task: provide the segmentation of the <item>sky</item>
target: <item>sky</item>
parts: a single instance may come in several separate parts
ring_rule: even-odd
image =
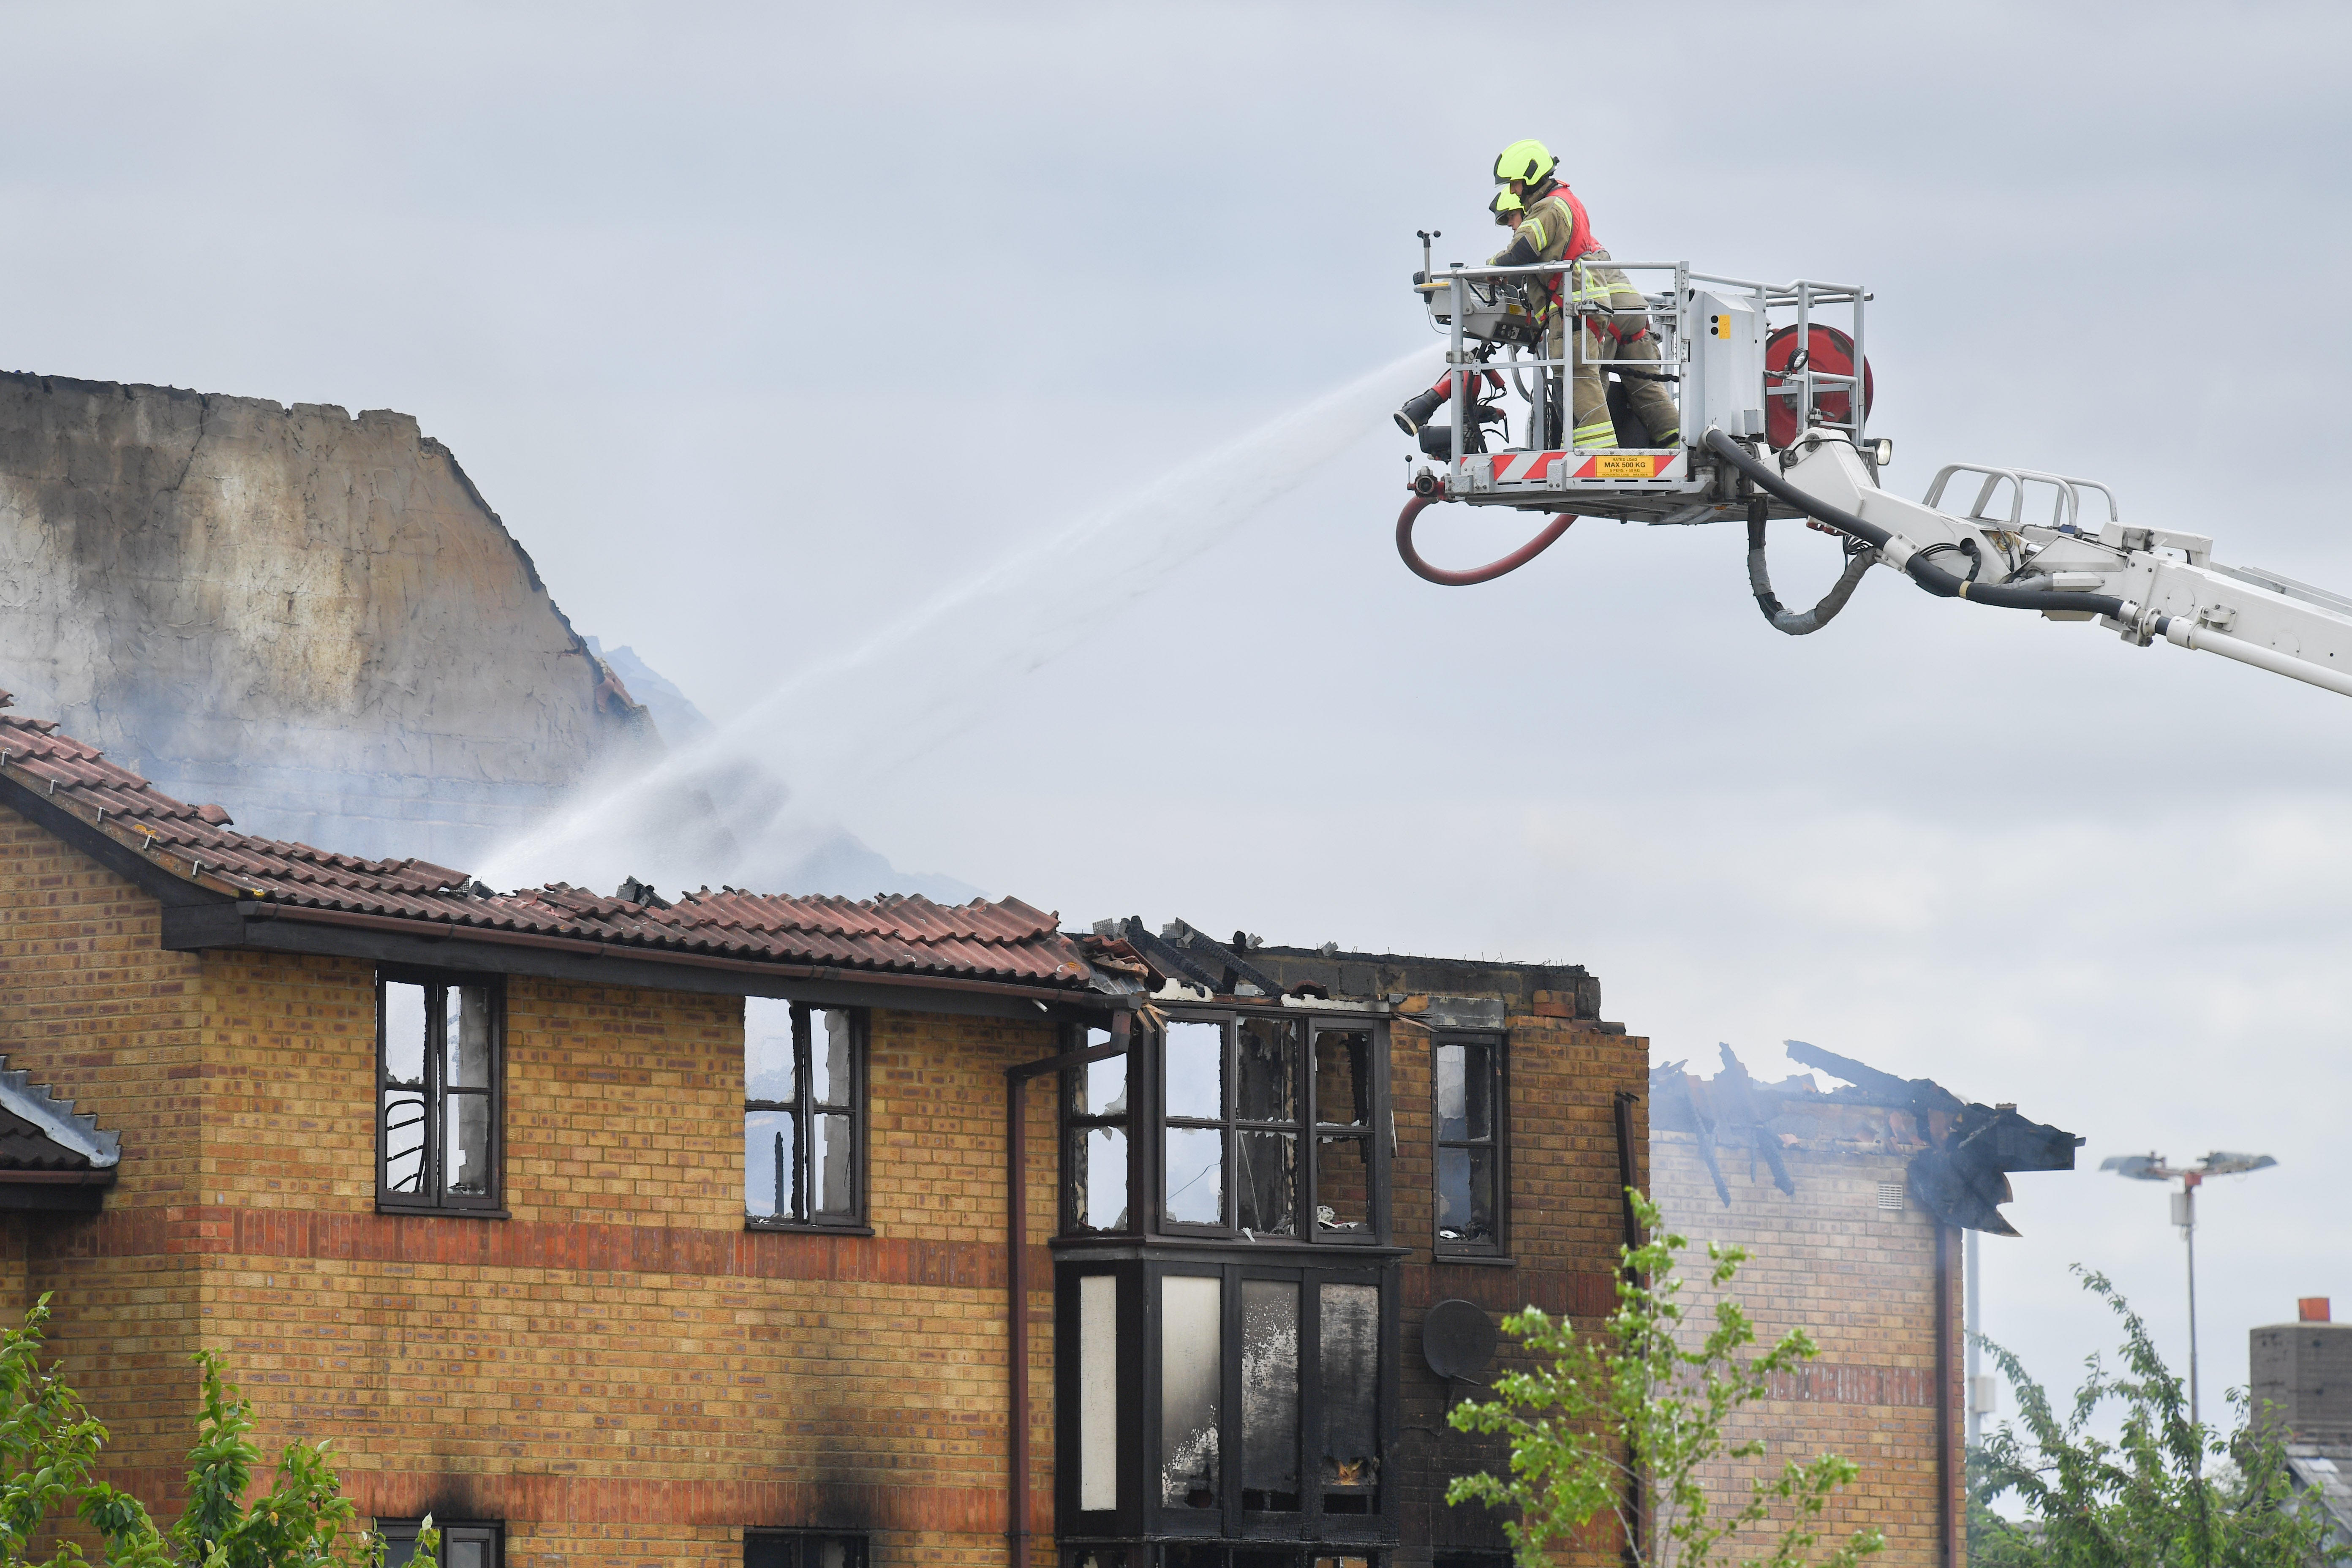
[[[1549,142],[1614,254],[1748,277],[1863,281],[1890,487],[1916,496],[1941,462],[1984,461],[2104,479],[2131,521],[2212,534],[2217,556],[2352,592],[2352,547],[2338,491],[2352,270],[2352,21],[2338,7],[1819,4],[1525,9],[1358,3],[1276,6],[0,5],[0,359],[8,368],[411,413],[455,451],[581,630],[635,650],[790,784],[793,820],[1081,923],[1125,913],[1362,949],[1585,963],[1655,1058],[1711,1067],[1723,1041],[1768,1077],[1794,1037],[2084,1133],[2081,1171],[2017,1178],[2016,1239],[1985,1243],[1986,1328],[2058,1388],[2115,1335],[2067,1266],[2106,1270],[2177,1352],[2186,1344],[2182,1255],[2160,1190],[2095,1173],[2108,1153],[2267,1151],[2279,1166],[2208,1188],[2199,1247],[2206,1388],[2243,1382],[2247,1330],[2331,1293],[2352,1313],[2352,1208],[2340,1200],[2352,1016],[2352,704],[2216,658],[1928,596],[1874,572],[1833,627],[1790,640],[1756,616],[1736,532],[1580,523],[1534,565],[1487,587],[1444,590],[1407,574],[1391,547],[1404,448],[1383,412],[1425,382],[1433,340],[1405,285],[1432,225],[1444,261],[1487,253],[1491,158],[1524,135]],[[1442,510],[1423,524],[1423,553],[1465,563],[1516,545],[1529,520]],[[1792,605],[1835,574],[1828,542],[1780,525],[1773,571]]]

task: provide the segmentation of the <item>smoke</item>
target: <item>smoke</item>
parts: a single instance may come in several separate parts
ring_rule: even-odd
[[[601,774],[532,827],[500,845],[479,875],[500,888],[559,879],[602,888],[632,874],[666,888],[723,880],[782,890],[794,869],[840,835],[835,814],[863,783],[912,762],[965,728],[987,721],[994,691],[1040,672],[1357,442],[1409,388],[1433,374],[1435,349],[1423,349],[1349,383],[1276,421],[1160,477],[1135,495],[1080,518],[890,619],[862,640],[802,667],[710,735],[647,766]],[[1074,717],[1107,699],[1083,686],[1072,687]]]

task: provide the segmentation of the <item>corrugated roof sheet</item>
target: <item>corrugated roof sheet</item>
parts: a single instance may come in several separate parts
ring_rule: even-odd
[[[311,910],[427,922],[436,927],[568,938],[627,948],[651,959],[666,952],[1060,988],[1086,987],[1096,976],[1077,943],[1061,933],[1057,916],[1013,899],[947,907],[917,896],[888,896],[870,901],[703,889],[667,905],[632,902],[560,884],[504,893],[483,889],[464,872],[416,859],[371,860],[236,831],[215,806],[201,808],[173,799],[47,721],[0,711],[0,773],[194,886],[233,899],[266,900],[292,910]]]

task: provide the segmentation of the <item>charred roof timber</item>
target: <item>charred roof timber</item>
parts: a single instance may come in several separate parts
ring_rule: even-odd
[[[1793,1148],[1822,1152],[1910,1152],[1906,1185],[1909,1198],[1945,1225],[1999,1235],[2018,1235],[1998,1209],[2012,1198],[2009,1172],[2072,1170],[2083,1137],[2022,1118],[2011,1104],[1990,1106],[1967,1101],[1929,1079],[1906,1079],[1801,1041],[1784,1042],[1790,1058],[1845,1080],[1845,1086],[1823,1091],[1808,1073],[1769,1085],[1754,1080],[1728,1045],[1720,1046],[1724,1069],[1711,1081],[1688,1073],[1685,1062],[1665,1063],[1652,1071],[1652,1128],[1694,1134],[1721,1202],[1728,1206],[1731,1197],[1717,1153],[1719,1147],[1750,1151],[1769,1167],[1774,1184],[1786,1194],[1796,1190],[1783,1151]]]
[[[1335,942],[1311,948],[1265,945],[1262,938],[1238,931],[1228,943],[1181,920],[1170,921],[1155,936],[1138,916],[1097,921],[1085,943],[1095,964],[1124,958],[1149,971],[1155,993],[1170,982],[1236,1000],[1287,998],[1395,1006],[1410,996],[1425,996],[1433,1015],[1460,1014],[1463,1026],[1500,1026],[1504,1010],[1547,1011],[1556,1003],[1566,1004],[1569,1016],[1595,1029],[1621,1033],[1622,1026],[1600,1021],[1600,982],[1585,967],[1342,951]]]

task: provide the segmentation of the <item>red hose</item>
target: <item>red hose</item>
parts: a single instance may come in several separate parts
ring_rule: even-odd
[[[1465,571],[1448,571],[1431,565],[1417,553],[1412,544],[1412,531],[1419,514],[1438,498],[1416,496],[1409,501],[1399,517],[1395,537],[1398,552],[1404,563],[1418,576],[1440,585],[1466,586],[1491,581],[1525,564],[1559,539],[1575,521],[1575,514],[1555,515],[1547,527],[1518,550],[1486,565]]]

